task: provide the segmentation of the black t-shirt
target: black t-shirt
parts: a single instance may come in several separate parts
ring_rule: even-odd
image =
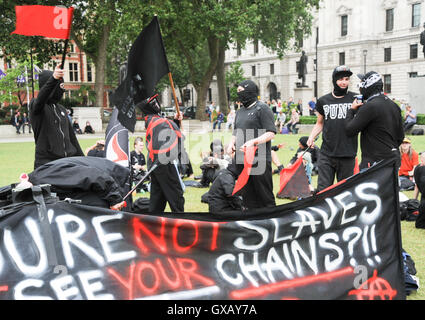
[[[236,112],[233,135],[236,136],[236,157],[239,164],[239,159],[243,159],[243,153],[239,149],[246,141],[257,138],[267,132],[271,132],[276,133],[276,129],[274,121],[274,116],[272,110],[264,103],[257,101],[254,105],[249,108],[242,107]],[[265,159],[271,162],[271,140],[264,145],[258,145],[258,160]]]
[[[415,167],[414,172],[414,179],[417,186],[421,194],[421,202],[425,200],[424,196],[425,192],[425,166],[419,165]]]
[[[358,142],[357,135],[349,137],[345,131],[345,119],[354,99],[355,93],[349,91],[343,98],[336,98],[330,93],[319,98],[316,105],[316,110],[324,117],[324,121],[322,133],[322,139],[321,152],[330,157],[355,157],[357,153],[357,148]]]
[[[146,161],[144,155],[142,153],[138,154],[134,149],[130,154],[131,162],[132,165],[138,164],[138,165],[142,166],[146,165]]]

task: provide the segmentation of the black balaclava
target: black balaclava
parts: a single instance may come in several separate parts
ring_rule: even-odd
[[[300,138],[299,141],[299,142],[303,147],[305,149],[309,146],[307,145],[308,137],[306,136],[304,136]]]
[[[142,111],[144,115],[155,115],[160,114],[161,110],[161,107],[158,100],[155,98],[159,95],[155,95],[149,98],[143,100],[135,106],[137,106]]]
[[[364,75],[360,74],[356,75],[358,76],[360,80],[359,89],[360,92],[363,96],[363,100],[365,101],[371,97],[372,95],[379,94],[383,93],[383,83],[382,78],[378,73],[374,71],[370,71]]]
[[[59,102],[62,98],[65,91],[66,90],[62,89],[60,85],[64,82],[61,78],[58,83],[50,95],[47,101],[49,103],[55,103]],[[40,90],[47,82],[49,78],[53,76],[53,71],[47,70],[43,70],[39,75],[39,86]]]
[[[348,91],[348,87],[344,89],[340,88],[337,84],[336,81],[344,77],[349,77],[353,74],[352,73],[348,67],[344,66],[340,66],[336,68],[335,68],[332,75],[332,79],[333,87],[334,87],[333,92],[335,96],[342,96],[346,95]]]
[[[236,164],[234,160],[234,158],[228,165],[226,169],[232,174],[235,179],[240,175],[243,169],[244,168],[239,168]]]
[[[242,104],[245,108],[249,107],[250,105],[256,101],[257,101],[258,93],[258,88],[256,84],[252,81],[250,80],[246,80],[241,82],[238,86],[240,86],[244,88],[244,90],[240,92],[237,93],[238,97],[238,99]]]

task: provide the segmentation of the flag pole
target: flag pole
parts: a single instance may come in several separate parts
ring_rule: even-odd
[[[173,81],[171,72],[168,73],[168,74],[170,82],[172,89],[173,94],[176,108],[177,114],[179,117],[180,115],[180,111],[178,102],[175,90]]]
[[[31,84],[32,94],[32,98],[34,98],[34,73],[33,60],[32,49],[32,45],[30,48],[30,52],[31,68]]]
[[[64,48],[62,56],[62,59],[61,64],[62,70],[64,70],[64,66],[66,55],[67,48],[69,40],[68,37],[65,41]]]

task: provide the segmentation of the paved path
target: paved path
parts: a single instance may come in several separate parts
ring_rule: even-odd
[[[183,130],[184,134],[192,133],[197,134],[204,134],[210,132],[212,128],[212,124],[206,121],[190,120],[191,121],[183,120]],[[29,134],[28,133],[22,134],[11,133],[13,134],[0,135],[0,143],[26,142],[33,142],[34,138],[33,133]],[[85,134],[77,135],[78,140],[93,139],[105,139],[105,131],[93,134]],[[130,137],[141,135],[145,135],[145,131],[130,133]]]

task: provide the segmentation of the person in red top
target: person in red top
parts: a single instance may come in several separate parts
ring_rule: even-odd
[[[399,173],[400,183],[404,180],[413,180],[413,173],[415,168],[419,163],[419,158],[418,153],[412,148],[411,141],[407,138],[405,138],[400,146],[401,161],[401,165],[399,169]]]

